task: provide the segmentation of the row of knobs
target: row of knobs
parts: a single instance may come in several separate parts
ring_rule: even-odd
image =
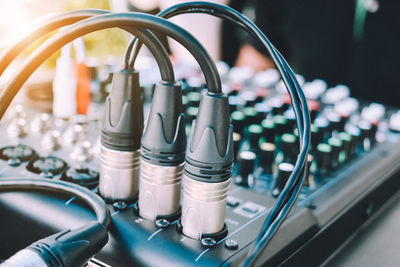
[[[53,130],[53,121],[49,114],[43,113],[35,117],[30,125],[31,133],[35,135],[41,135],[41,147],[48,152],[61,150],[63,145],[69,146],[73,146],[70,156],[72,160],[79,162],[91,161],[93,158],[93,148],[91,142],[86,140],[85,129],[88,127],[84,117],[80,117],[68,125],[62,135],[61,130]],[[29,132],[26,120],[26,114],[22,106],[18,105],[14,108],[14,117],[7,129],[8,135],[12,138],[18,138],[22,139],[28,136]],[[59,128],[65,128],[66,121],[61,119],[54,123],[60,126]]]

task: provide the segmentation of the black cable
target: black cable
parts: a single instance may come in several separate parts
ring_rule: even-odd
[[[3,116],[12,100],[21,87],[29,77],[40,65],[46,59],[54,53],[55,51],[74,39],[90,32],[106,28],[117,27],[144,27],[161,32],[175,39],[191,52],[199,64],[203,71],[208,87],[209,94],[222,94],[220,78],[215,64],[200,43],[189,33],[180,27],[166,20],[146,14],[136,13],[117,13],[113,14],[108,14],[97,16],[81,21],[61,30],[45,42],[27,59],[23,65],[7,84],[0,94],[0,118]]]
[[[37,29],[16,40],[3,51],[0,56],[0,76],[8,66],[15,58],[22,51],[33,42],[39,38],[61,27],[72,24],[84,19],[98,15],[108,14],[111,11],[96,9],[89,9],[85,10],[78,10],[61,13],[46,19],[41,22]],[[153,55],[159,67],[162,79],[168,82],[174,82],[174,74],[172,65],[169,58],[168,54],[163,45],[154,34],[149,31],[144,29],[140,30],[130,29],[127,26],[127,30],[138,37],[142,41],[143,41]]]
[[[307,148],[308,146],[304,139],[310,133],[303,133],[303,122],[306,129],[309,125],[309,119],[303,118],[307,116],[307,108],[305,98],[303,99],[301,108],[298,105],[299,99],[298,92],[301,90],[292,71],[291,71],[286,62],[277,50],[271,45],[265,36],[260,37],[259,30],[252,25],[238,12],[230,8],[216,4],[200,2],[194,2],[175,5],[158,14],[160,17],[169,18],[180,14],[193,13],[205,13],[225,19],[243,28],[260,39],[267,48],[272,56],[275,64],[278,68],[287,87],[292,100],[292,105],[295,112],[301,140],[300,145],[300,150],[302,150],[298,162],[301,164],[297,164],[294,171],[291,176],[293,179],[289,179],[290,187],[284,187],[288,190],[283,190],[281,197],[276,203],[266,222],[267,227],[271,221],[275,220],[278,213],[284,206],[289,196],[288,192],[293,192],[296,186],[299,182],[300,175],[307,155],[303,143]],[[134,38],[126,51],[133,48],[133,43],[137,41]],[[262,235],[260,235],[255,242],[258,242]],[[262,233],[267,230],[263,228],[261,232]],[[302,111],[303,117],[299,116]],[[136,49],[140,48],[139,44]],[[131,64],[133,64],[132,59],[131,60]]]
[[[82,266],[108,242],[108,230],[111,220],[111,216],[108,208],[104,201],[94,193],[80,186],[74,184],[56,180],[44,179],[1,178],[0,181],[0,192],[21,191],[50,191],[55,192],[68,193],[84,201],[96,214],[97,221],[89,222],[82,226],[73,230],[67,229],[39,240],[19,251],[10,258],[3,264],[6,266],[42,266],[57,267],[62,266],[67,267]]]
[[[26,190],[33,191],[31,190],[44,191],[42,190],[57,192],[68,193],[78,198],[86,203],[94,212],[96,214],[97,220],[100,223],[107,229],[110,225],[111,219],[109,210],[107,206],[103,200],[98,196],[94,193],[87,189],[81,186],[57,180],[53,180],[36,178],[0,178],[0,192],[19,191]]]
[[[297,197],[304,179],[301,175],[303,170],[308,151],[310,135],[309,131],[310,121],[306,100],[292,71],[284,59],[276,49],[270,44],[268,40],[254,24],[236,11],[230,8],[211,3],[197,2],[193,3],[187,3],[175,5],[157,15],[167,18],[180,14],[187,13],[204,13],[211,14],[220,18],[227,19],[235,24],[240,26],[257,37],[264,45],[270,53],[275,63],[290,94],[293,108],[294,109],[299,129],[300,147],[301,152],[296,163],[294,170],[289,178],[287,183],[266,220],[264,226],[256,240],[255,244],[261,241],[261,246],[256,246],[251,255],[259,255],[260,248],[264,248],[266,246],[290,211]],[[132,49],[133,45],[129,45],[128,49]],[[297,106],[299,101],[302,107]],[[302,129],[302,123],[304,123],[304,129]],[[298,115],[302,112],[302,117]],[[139,44],[136,49],[140,48]]]

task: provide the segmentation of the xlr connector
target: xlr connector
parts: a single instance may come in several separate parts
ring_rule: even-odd
[[[140,216],[150,220],[155,220],[160,217],[167,218],[179,214],[180,206],[180,196],[181,180],[183,172],[184,160],[184,155],[186,147],[185,125],[184,121],[183,112],[181,90],[181,85],[178,83],[159,82],[155,87],[151,109],[143,135],[141,145],[141,164],[138,207]]]
[[[100,158],[101,168],[100,172],[99,191],[100,195],[105,199],[109,201],[131,201],[137,197],[138,189],[140,154],[140,141],[143,129],[143,107],[142,92],[139,83],[139,76],[137,71],[124,69],[114,74],[110,95],[106,98],[104,114],[102,125]]]
[[[196,239],[200,239],[202,235],[218,233],[224,229],[226,202],[232,173],[233,153],[233,130],[230,124],[228,98],[224,95],[215,95],[207,93],[203,95],[200,103],[199,112],[197,119],[193,121],[192,128],[186,153],[183,186],[182,217],[181,219],[182,231],[186,236]]]

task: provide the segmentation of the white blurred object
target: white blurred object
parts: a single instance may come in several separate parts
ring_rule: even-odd
[[[303,88],[304,93],[307,98],[315,100],[317,99],[326,91],[327,87],[327,83],[323,80],[319,79],[316,79],[312,81],[304,84],[302,90]]]
[[[75,75],[74,62],[71,56],[70,42],[61,49],[61,56],[57,59],[56,64],[56,68],[55,75],[53,83],[53,114],[58,117],[66,118],[75,114],[76,112],[76,86],[77,84]]]
[[[256,87],[268,88],[274,85],[279,81],[280,77],[280,76],[279,72],[275,69],[268,69],[268,70],[257,72],[255,76],[254,75],[253,83],[254,83]]]

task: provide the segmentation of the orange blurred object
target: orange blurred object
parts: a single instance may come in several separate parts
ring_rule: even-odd
[[[79,114],[86,114],[90,103],[90,83],[89,68],[84,63],[80,62],[76,64],[76,71],[77,87],[76,91],[77,113]]]

